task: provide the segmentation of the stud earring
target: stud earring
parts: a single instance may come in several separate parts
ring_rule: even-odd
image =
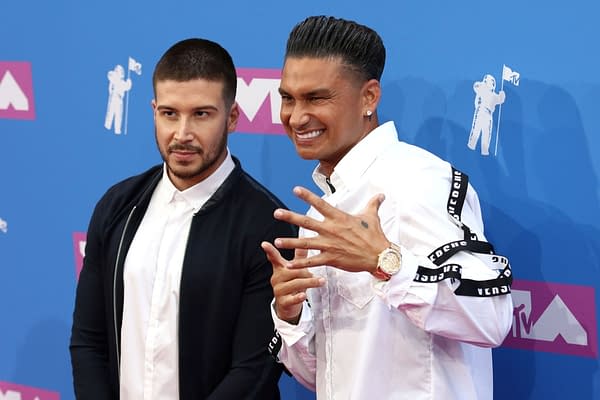
[[[369,120],[370,122],[372,118],[372,112],[371,110],[367,110],[366,113],[366,115]]]

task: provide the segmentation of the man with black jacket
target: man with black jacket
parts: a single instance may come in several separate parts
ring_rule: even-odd
[[[295,236],[295,227],[272,218],[273,210],[283,206],[280,201],[246,173],[227,149],[227,135],[235,129],[240,109],[235,102],[236,74],[231,57],[220,45],[204,39],[188,39],[175,44],[159,60],[153,75],[154,94],[153,107],[156,141],[164,163],[123,181],[110,188],[96,206],[89,225],[84,263],[78,284],[70,346],[75,392],[77,399],[236,399],[279,399],[278,382],[282,370],[269,357],[265,347],[274,329],[268,308],[273,296],[269,281],[272,270],[260,246],[261,241],[271,241],[280,236]]]

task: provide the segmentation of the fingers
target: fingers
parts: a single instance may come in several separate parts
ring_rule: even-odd
[[[294,259],[290,261],[284,260],[285,264],[284,267],[288,269],[304,269],[304,268],[320,266],[327,264],[328,258],[323,253],[319,252],[316,254],[309,257],[308,255],[309,249],[315,249],[320,250],[323,246],[318,242],[310,238],[277,238],[275,241],[276,248],[271,245],[278,253],[278,249],[295,249],[295,255]]]
[[[329,204],[324,200],[307,189],[298,186],[294,188],[294,193],[300,198],[312,206],[326,219],[334,220],[342,222],[347,221],[350,215],[341,211]],[[277,209],[274,213],[274,217],[279,220],[304,228],[311,231],[320,232],[323,227],[323,222],[305,215],[299,214],[289,210],[281,209]],[[372,197],[367,204],[363,212],[369,214],[377,216],[380,207],[385,198],[385,194],[381,193]]]
[[[280,319],[296,324],[302,309],[302,304],[307,298],[306,289],[319,287],[324,284],[324,278],[312,276],[306,269],[296,270],[281,268],[274,271],[271,280],[275,301],[275,311]],[[303,275],[308,273],[309,277],[293,277],[296,275]]]
[[[334,265],[335,261],[332,260],[330,255],[326,255],[323,253],[319,253],[314,256],[296,259],[292,260],[287,267],[289,269],[303,269],[325,265]]]
[[[319,287],[325,283],[325,279],[321,277],[315,277],[306,269],[295,269],[287,268],[292,264],[283,258],[278,249],[268,242],[262,242],[261,245],[273,267],[273,273],[271,277],[271,283],[275,300],[275,310],[279,318],[290,323],[297,323],[302,309],[302,303],[307,299],[306,290]],[[307,251],[303,249],[296,249],[295,254],[295,259],[305,259],[307,255]]]
[[[294,194],[301,199],[307,203],[312,206],[321,213],[324,217],[329,218],[333,217],[341,213],[340,211],[328,203],[320,197],[313,193],[309,190],[300,186],[296,186],[293,190]]]
[[[275,297],[277,298],[285,296],[294,296],[301,293],[305,293],[307,289],[321,287],[324,283],[324,278],[315,276],[311,274],[305,269],[286,269],[284,270],[274,271],[271,280]]]
[[[286,283],[283,288],[285,293],[303,291],[307,289],[320,286],[324,283],[324,279],[314,277],[308,270],[296,268],[292,269],[293,263],[297,259],[301,264],[301,260],[307,260],[307,250],[303,249],[296,249],[295,253],[296,255],[294,261],[289,261],[282,257],[278,249],[268,242],[262,242],[261,245],[273,267],[273,275],[270,281],[274,287],[282,283]]]
[[[306,258],[308,253],[308,249],[321,250],[321,246],[315,238],[302,237],[300,238],[275,238],[274,244],[277,249],[298,249],[301,256],[296,258]]]
[[[319,222],[312,218],[305,215],[299,214],[295,212],[283,209],[276,209],[273,214],[275,219],[282,221],[313,231],[318,229]]]
[[[274,269],[279,268],[300,268],[320,265],[312,261],[317,256],[308,257],[308,248],[311,248],[309,243],[305,243],[306,248],[302,248],[295,244],[295,241],[302,241],[305,239],[287,239],[279,238],[275,240],[277,248],[268,242],[262,242],[261,246],[265,252],[267,258],[272,265]],[[283,257],[279,251],[280,248],[290,249],[294,249],[295,253],[294,260],[289,261]],[[305,276],[312,276],[307,270]]]
[[[300,259],[307,258],[308,254],[308,249],[304,248],[295,248],[295,254],[294,259]]]
[[[282,256],[278,249],[268,242],[264,241],[261,244],[261,246],[267,257],[267,258],[272,265],[274,269],[277,268],[283,268],[289,266],[289,262]]]

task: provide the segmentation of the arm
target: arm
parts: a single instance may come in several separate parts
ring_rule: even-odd
[[[275,297],[271,307],[271,312],[275,327],[281,338],[281,349],[276,355],[298,381],[309,389],[315,391],[316,385],[316,358],[314,352],[314,329],[311,311],[307,301],[307,289],[324,285],[324,279],[314,277],[307,269],[289,269],[289,263],[274,246],[267,242],[263,242],[262,247],[271,263],[273,270],[271,281]],[[296,250],[294,259],[306,258],[306,251]]]
[[[436,283],[416,281],[415,276],[419,268],[432,270],[438,268],[428,256],[437,248],[447,243],[464,239],[464,234],[445,212],[442,202],[430,194],[420,199],[418,208],[411,208],[394,218],[387,230],[392,237],[402,237],[402,226],[411,225],[410,239],[402,247],[403,260],[401,272],[393,277],[378,294],[391,306],[405,313],[411,321],[424,330],[445,337],[485,347],[494,347],[501,344],[509,330],[512,322],[512,304],[511,295],[507,294],[492,297],[459,295],[456,289],[463,283],[459,280],[446,279]],[[476,283],[496,279],[499,275],[502,265],[493,263],[491,255],[474,253],[470,251],[459,251],[440,265],[460,265],[461,280],[469,279]],[[485,241],[478,199],[474,191],[469,187],[462,212],[462,220],[477,236],[480,241]],[[425,197],[435,200],[426,201]]]
[[[109,380],[108,358],[108,339],[106,321],[105,300],[103,288],[102,251],[102,241],[100,236],[101,214],[99,205],[94,212],[88,229],[85,256],[77,287],[70,344],[70,349],[75,397],[83,399],[111,399]]]
[[[209,400],[256,399],[270,400],[275,398],[274,393],[278,393],[278,383],[283,368],[268,354],[267,345],[273,335],[274,329],[269,310],[269,305],[273,298],[273,292],[269,282],[271,274],[271,267],[257,241],[250,240],[257,245],[248,251],[252,252],[249,258],[251,266],[247,268],[236,326],[232,343],[232,358],[230,370],[224,378],[208,397]],[[262,235],[262,239],[271,240],[280,235],[289,235],[294,233],[294,229],[290,225],[273,220],[266,234]]]
[[[415,282],[418,266],[435,267],[427,258],[430,252],[451,241],[463,239],[463,231],[452,222],[446,210],[446,202],[450,186],[446,176],[442,181],[429,183],[427,187],[438,188],[436,193],[425,190],[398,205],[392,199],[390,207],[395,207],[392,217],[384,222],[385,234],[377,213],[383,199],[380,195],[372,198],[364,210],[355,216],[336,209],[304,188],[296,188],[295,193],[323,215],[324,220],[320,221],[283,210],[276,211],[276,217],[318,233],[313,239],[277,239],[275,243],[279,248],[309,248],[319,250],[318,255],[301,260],[294,260],[291,264],[292,269],[320,265],[329,265],[352,272],[365,271],[374,272],[377,262],[377,254],[389,245],[388,239],[402,245],[403,261],[401,271],[388,282],[378,292],[390,306],[406,314],[411,321],[424,330],[450,338],[483,346],[496,346],[500,344],[510,328],[512,320],[512,304],[510,295],[491,297],[473,297],[459,296],[454,291],[461,281],[448,279],[432,283]],[[462,266],[462,279],[484,280],[496,278],[499,272],[490,268],[482,256],[465,251],[455,255],[443,264],[453,263]],[[477,198],[471,187],[463,212],[463,222],[471,224],[481,240],[483,230]]]

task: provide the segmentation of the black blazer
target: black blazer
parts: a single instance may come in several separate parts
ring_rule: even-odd
[[[277,237],[297,236],[296,228],[272,218],[274,208],[285,207],[278,199],[242,170],[239,161],[234,159],[236,166],[224,183],[193,217],[183,264],[180,292],[179,327],[179,369],[180,399],[258,399],[262,400],[279,399],[278,382],[282,368],[268,356],[267,345],[273,333],[270,304],[273,297],[270,279],[272,268],[260,246],[261,241],[272,241]],[[123,266],[128,249],[141,222],[153,192],[162,175],[162,164],[141,174],[123,181],[110,188],[96,206],[89,225],[84,261],[77,288],[70,347],[75,392],[77,399],[119,399],[119,383],[120,335],[123,306]],[[285,252],[285,258],[292,258],[291,252]]]

